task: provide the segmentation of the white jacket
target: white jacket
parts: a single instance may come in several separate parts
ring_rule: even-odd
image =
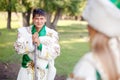
[[[46,27],[46,36],[40,36],[39,38],[42,45],[42,50],[37,50],[36,59],[37,57],[37,62],[36,64],[38,68],[37,73],[38,80],[54,80],[56,73],[56,68],[54,66],[54,60],[56,57],[60,55],[60,47],[58,42],[59,38],[58,37],[58,33],[55,31]],[[15,50],[19,53],[17,54],[25,54],[27,53],[30,58],[34,61],[34,55],[35,47],[33,43],[32,42],[31,26],[29,27],[23,27],[18,29],[18,37],[14,45],[15,46]],[[30,67],[26,68],[21,67],[20,71],[19,72],[17,80],[33,80],[34,76],[33,77],[34,73],[34,72]],[[49,66],[49,67],[47,70],[46,67],[48,64]]]

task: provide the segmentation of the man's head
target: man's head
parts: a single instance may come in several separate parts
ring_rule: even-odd
[[[33,19],[36,15],[40,16],[42,16],[46,17],[46,12],[42,9],[34,9],[33,12]]]
[[[33,12],[33,21],[34,25],[38,28],[42,28],[42,27],[46,22],[46,12],[44,10],[40,9],[34,9]]]

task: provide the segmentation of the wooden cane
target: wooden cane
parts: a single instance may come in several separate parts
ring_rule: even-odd
[[[37,55],[36,57],[37,51],[37,44],[35,44],[35,48],[34,57],[34,80],[38,80],[37,73],[37,64],[36,66],[37,60]]]

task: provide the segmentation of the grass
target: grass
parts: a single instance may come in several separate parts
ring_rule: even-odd
[[[60,40],[61,50],[61,55],[56,59],[56,63],[55,64],[57,68],[58,74],[62,75],[66,75],[66,76],[70,73],[72,72],[73,68],[77,62],[80,58],[85,53],[89,50],[88,42],[87,41],[88,37],[88,33],[86,27],[86,23],[78,21],[67,21],[61,20],[63,21],[59,21],[58,24],[57,29],[59,33]]]
[[[60,42],[61,50],[61,54],[55,61],[55,65],[57,69],[57,74],[62,75],[66,75],[66,76],[70,73],[72,72],[74,66],[80,58],[82,56],[89,50],[88,42],[87,41],[88,37],[88,33],[86,28],[86,24],[87,23],[78,21],[74,21],[66,20],[68,21],[62,20],[60,20],[57,25],[58,25],[57,28],[58,33],[59,31]],[[20,63],[21,57],[21,56],[17,54],[14,50],[13,45],[16,39],[17,31],[18,26],[16,21],[14,21],[13,23],[12,21],[12,26],[14,26],[12,30],[7,30],[3,24],[3,26],[1,25],[3,27],[0,27],[0,61],[3,62],[16,62]]]
[[[20,60],[15,58],[19,58],[14,49],[13,45],[15,41],[17,33],[16,29],[10,30],[4,29],[0,29],[1,34],[0,37],[0,61],[3,62],[13,62],[17,60],[17,61]]]

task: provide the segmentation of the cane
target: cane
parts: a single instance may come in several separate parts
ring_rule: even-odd
[[[37,60],[37,55],[36,57],[37,51],[37,44],[35,44],[35,48],[34,57],[34,80],[38,80],[37,73],[37,64],[36,66]]]

